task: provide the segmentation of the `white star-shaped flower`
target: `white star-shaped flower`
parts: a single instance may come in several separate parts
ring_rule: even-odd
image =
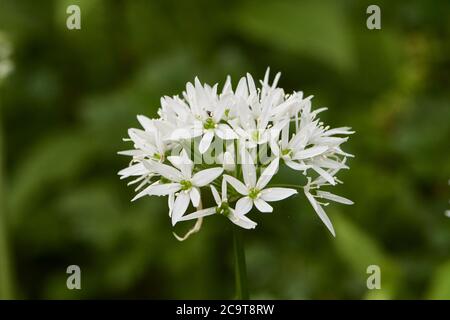
[[[150,170],[160,175],[168,181],[159,181],[149,186],[135,196],[134,200],[146,195],[151,195],[162,196],[174,194],[176,195],[171,205],[171,209],[169,213],[172,219],[172,224],[175,225],[186,211],[189,204],[191,201],[194,207],[198,207],[200,203],[200,193],[199,188],[207,185],[213,181],[222,174],[223,168],[219,167],[206,169],[198,172],[192,175],[193,163],[188,157],[184,150],[180,156],[169,156],[168,159],[174,167],[153,161],[148,161],[144,163]]]
[[[319,188],[321,180],[323,183],[323,179],[324,178],[320,177],[313,182],[308,178],[308,182],[304,189],[304,193],[306,197],[319,217],[332,234],[335,237],[335,232],[332,224],[328,216],[323,209],[321,205],[315,198],[321,198],[348,205],[352,205],[353,203],[352,201],[343,197],[325,191],[317,190],[315,196],[312,195],[311,190]]]
[[[199,218],[215,214],[221,214],[227,217],[231,221],[235,224],[245,229],[251,229],[255,228],[257,224],[244,215],[238,213],[229,205],[227,195],[227,181],[223,178],[222,183],[221,197],[213,185],[210,186],[213,196],[217,206],[205,209],[199,210],[193,213],[184,216],[178,221],[185,221]]]
[[[233,187],[237,192],[244,196],[236,202],[236,210],[238,214],[244,215],[252,209],[253,205],[261,212],[272,212],[273,208],[267,202],[279,201],[297,193],[297,190],[289,188],[283,188],[277,187],[264,189],[270,181],[277,170],[279,161],[276,157],[263,172],[257,181],[256,176],[256,171],[255,166],[251,157],[248,153],[244,152],[246,159],[245,158],[246,163],[241,165],[245,184],[230,175],[224,175],[224,177]]]

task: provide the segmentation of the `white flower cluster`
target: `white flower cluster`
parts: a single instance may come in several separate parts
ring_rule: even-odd
[[[268,69],[259,89],[250,74],[241,78],[234,91],[229,76],[222,90],[218,93],[218,85],[204,85],[196,78],[194,84],[188,83],[182,96],[162,97],[157,119],[150,119],[141,115],[137,117],[143,129],[128,129],[129,138],[134,144],[135,149],[119,152],[132,158],[130,165],[118,173],[122,178],[135,177],[129,184],[137,184],[135,200],[147,195],[168,196],[169,215],[174,226],[177,222],[195,219],[200,223],[203,217],[216,214],[224,215],[241,228],[252,229],[257,224],[246,216],[254,206],[259,212],[272,212],[273,208],[268,202],[279,201],[291,196],[302,190],[316,212],[334,236],[334,229],[322,207],[325,199],[346,204],[353,204],[350,200],[319,189],[323,187],[340,183],[336,176],[339,170],[348,168],[345,163],[348,155],[339,147],[353,132],[347,127],[331,129],[318,120],[317,115],[326,109],[311,110],[311,96],[304,98],[302,92],[285,93],[283,89],[276,87],[281,73],[276,74],[274,81],[270,85]],[[306,177],[304,185],[289,186],[285,185],[270,186],[270,182],[282,164]],[[203,192],[211,192],[215,202],[214,206],[207,208],[202,207],[202,196]],[[186,214],[191,202],[196,211]]]

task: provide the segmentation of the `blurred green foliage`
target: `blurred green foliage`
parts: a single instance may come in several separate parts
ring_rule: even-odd
[[[128,127],[138,126],[135,114],[156,115],[160,96],[179,93],[197,74],[203,82],[223,82],[227,73],[236,78],[249,72],[261,79],[267,66],[284,73],[280,84],[288,91],[301,90],[314,96],[313,105],[330,107],[323,119],[332,126],[351,125],[357,132],[344,147],[357,156],[349,162],[351,169],[340,176],[345,183],[335,191],[355,201],[353,206],[330,205],[327,210],[336,227],[337,239],[331,237],[302,195],[275,205],[274,214],[252,214],[260,224],[255,231],[245,232],[250,290],[253,298],[318,299],[340,298],[427,299],[450,299],[450,221],[443,213],[449,207],[450,141],[450,1],[376,1],[381,8],[382,30],[369,31],[366,27],[366,9],[371,1],[206,1],[154,1],[56,0],[50,1],[4,0],[0,1],[0,29],[13,42],[15,71],[1,86],[2,158],[4,164],[0,214],[5,225],[0,238],[8,237],[9,251],[16,298],[232,298],[233,290],[232,238],[229,222],[218,215],[205,220],[202,231],[181,244],[173,237],[165,199],[147,198],[130,204],[133,193],[115,173],[128,163],[115,153],[128,147],[122,140]],[[66,266],[77,263],[82,269],[82,291],[66,289]],[[78,4],[81,8],[82,30],[69,31],[65,25],[67,5]],[[382,290],[368,291],[366,267],[372,263],[381,266]],[[191,226],[186,225],[175,228],[180,233]]]

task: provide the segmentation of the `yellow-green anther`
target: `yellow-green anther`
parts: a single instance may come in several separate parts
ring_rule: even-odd
[[[192,187],[192,183],[190,181],[186,180],[181,180],[183,181],[180,181],[181,186],[181,190],[185,190],[183,191],[190,190]]]
[[[214,129],[216,126],[216,124],[212,118],[208,118],[204,123],[203,125],[204,129],[208,130],[209,129]]]
[[[222,202],[221,205],[216,208],[216,213],[221,214],[227,217],[229,215],[230,211],[229,206],[227,202]]]
[[[260,194],[260,190],[256,188],[251,188],[249,191],[249,192],[248,196],[252,199],[254,199],[258,198],[259,194]]]

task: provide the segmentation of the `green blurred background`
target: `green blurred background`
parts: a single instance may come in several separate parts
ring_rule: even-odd
[[[223,83],[228,73],[237,81],[246,71],[261,79],[267,66],[283,73],[280,84],[288,92],[298,89],[315,96],[313,106],[330,108],[321,116],[330,126],[351,126],[357,131],[343,148],[357,157],[349,161],[351,169],[339,175],[345,183],[332,191],[356,201],[354,206],[330,205],[326,210],[335,226],[337,238],[331,236],[302,195],[276,204],[274,214],[251,214],[260,223],[254,231],[245,232],[249,283],[252,298],[313,299],[351,298],[416,299],[450,298],[450,219],[443,214],[450,206],[450,138],[450,1],[438,1],[210,1],[127,1],[77,0],[46,1],[0,0],[0,31],[11,41],[15,70],[1,83],[2,169],[0,198],[0,298],[232,298],[234,289],[231,224],[220,216],[205,219],[202,231],[181,244],[173,236],[165,199],[147,197],[130,204],[134,191],[116,176],[129,160],[115,153],[131,146],[122,141],[128,127],[137,127],[136,113],[155,117],[161,95],[179,94],[197,74],[202,81]],[[82,269],[82,291],[66,289],[66,268],[73,263]],[[376,3],[381,7],[382,30],[366,29],[366,6]],[[366,289],[366,267],[372,264],[381,266],[382,290]],[[66,29],[66,7],[77,3],[81,9],[81,30]],[[192,225],[188,223],[175,229],[181,234]]]

